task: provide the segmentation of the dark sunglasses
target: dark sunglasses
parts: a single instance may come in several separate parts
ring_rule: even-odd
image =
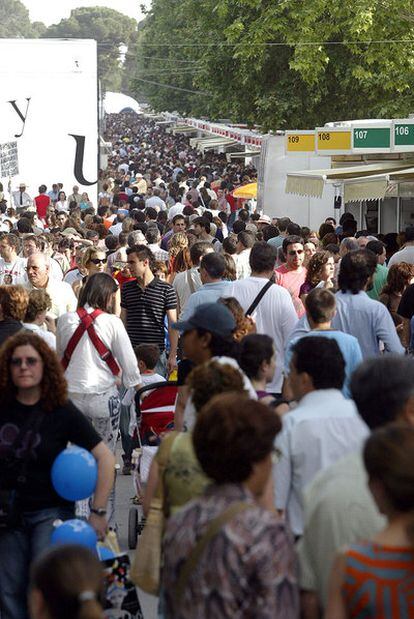
[[[106,264],[107,260],[105,259],[107,258],[103,259],[94,258],[89,261],[95,265],[102,264]]]
[[[24,361],[28,367],[33,367],[39,363],[40,359],[33,357],[28,357],[26,358],[11,358],[10,363],[12,366],[17,367],[22,367]]]
[[[288,253],[288,255],[292,256],[296,255],[300,255],[304,253],[304,250],[302,249],[298,250],[290,250]]]

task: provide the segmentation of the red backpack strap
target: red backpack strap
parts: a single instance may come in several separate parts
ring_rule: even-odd
[[[79,308],[77,311],[81,322],[72,336],[66,348],[62,362],[64,369],[68,366],[73,353],[83,334],[87,331],[90,339],[102,360],[104,360],[107,364],[114,376],[118,376],[120,369],[110,350],[106,346],[96,333],[93,323],[97,316],[103,313],[102,310],[96,309],[92,313],[88,313],[84,308]]]
[[[102,310],[96,309],[91,314],[87,314],[86,318],[80,319],[87,325],[86,327],[89,337],[100,357],[108,366],[115,377],[120,373],[120,369],[116,361],[111,352],[100,338],[96,332],[93,323],[97,316],[103,313]]]
[[[80,319],[80,323],[70,339],[68,343],[61,362],[64,369],[66,369],[69,364],[74,351],[87,327],[87,325],[83,321],[83,317],[88,314],[84,308],[80,308],[76,311]]]

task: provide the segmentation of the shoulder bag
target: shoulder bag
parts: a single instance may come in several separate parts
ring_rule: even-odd
[[[273,284],[274,282],[272,277],[266,284],[265,284],[253,301],[245,313],[245,317],[250,317],[256,309],[262,299],[266,293]]]
[[[197,542],[181,569],[179,573],[174,595],[177,606],[179,606],[190,576],[196,569],[209,542],[219,533],[223,526],[233,519],[238,514],[255,506],[250,503],[239,501],[231,505],[223,512],[219,516],[212,520],[205,533]]]
[[[162,540],[164,531],[165,519],[165,510],[164,501],[165,497],[164,486],[164,475],[170,456],[173,444],[179,432],[172,431],[165,437],[160,446],[157,459],[159,467],[159,471],[158,480],[154,496],[151,502],[147,519],[135,553],[133,564],[131,570],[131,580],[144,591],[154,595],[158,594],[160,583],[161,560],[162,550]]]

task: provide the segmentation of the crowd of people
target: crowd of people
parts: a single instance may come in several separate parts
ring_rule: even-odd
[[[101,171],[96,205],[77,187],[39,185],[37,196],[22,182],[8,203],[0,185],[0,467],[0,619],[102,617],[99,563],[89,552],[71,547],[49,550],[54,522],[78,515],[88,520],[102,540],[108,528],[117,529],[115,461],[122,447],[122,474],[131,475],[136,425],[134,394],[146,386],[169,380],[177,386],[173,430],[161,436],[141,502],[148,517],[161,496],[163,523],[162,563],[158,585],[160,617],[179,619],[206,617],[339,619],[414,617],[413,613],[414,526],[414,398],[413,322],[414,316],[414,226],[401,233],[382,235],[360,230],[351,214],[328,218],[314,231],[283,216],[272,218],[256,210],[253,202],[234,198],[234,188],[256,180],[255,168],[211,152],[203,155],[191,146],[188,139],[133,113],[107,116],[107,139],[113,144],[107,170]],[[92,499],[74,504],[58,496],[49,477],[54,459],[71,442],[92,452],[98,464],[98,483]],[[141,562],[139,543],[134,563]]]

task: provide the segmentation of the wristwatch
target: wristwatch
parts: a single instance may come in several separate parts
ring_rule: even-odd
[[[95,508],[91,507],[90,510],[90,512],[97,515],[102,517],[107,515],[107,510],[104,508]]]

